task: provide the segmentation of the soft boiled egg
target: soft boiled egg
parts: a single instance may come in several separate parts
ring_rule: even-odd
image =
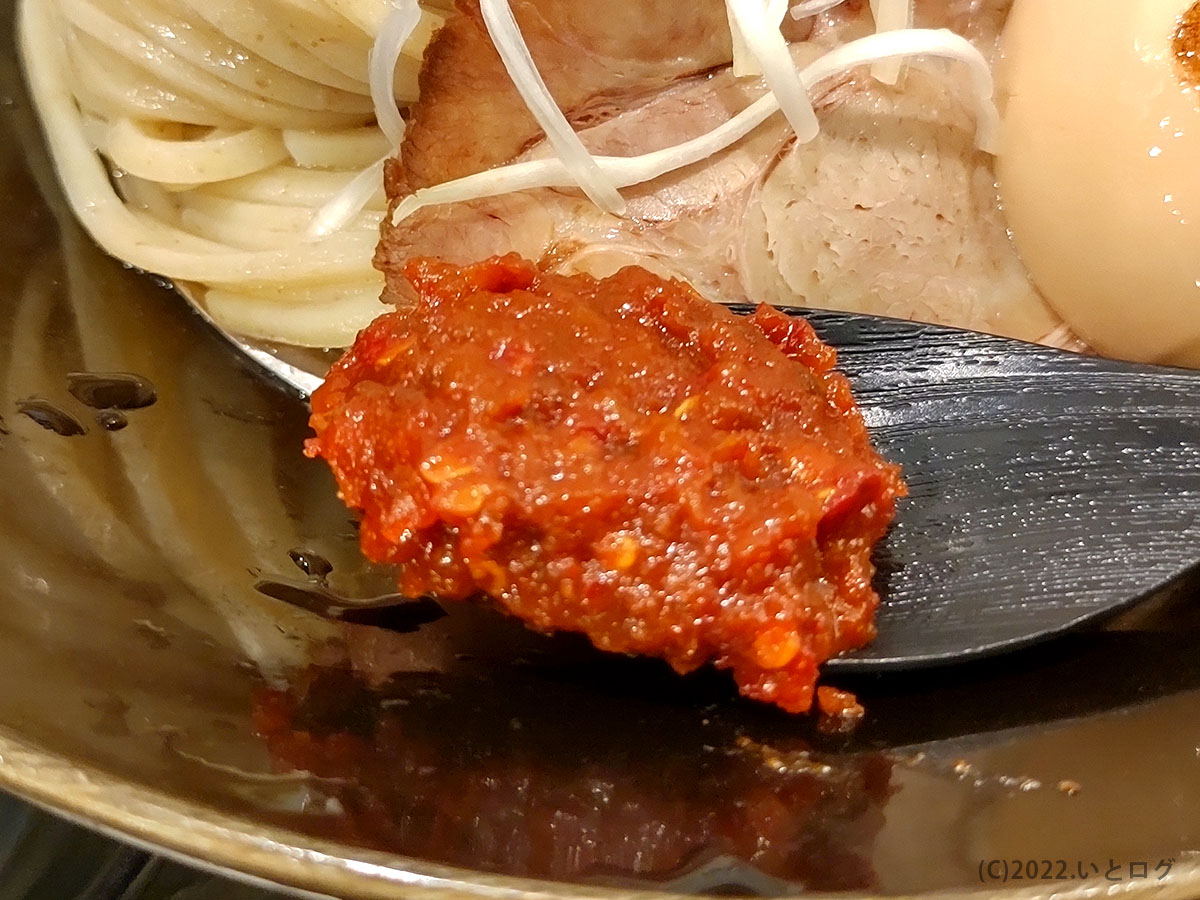
[[[1189,0],[1015,0],[1004,34],[999,74],[1004,127],[998,165],[1001,195],[1013,240],[1039,290],[1079,336],[1102,354],[1129,359],[1200,367],[1200,3]]]

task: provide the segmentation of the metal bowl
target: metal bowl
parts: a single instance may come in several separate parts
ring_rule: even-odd
[[[490,611],[466,606],[419,628],[334,623],[276,599],[282,585],[364,597],[390,589],[389,575],[359,560],[354,526],[323,466],[301,457],[307,413],[299,398],[250,369],[171,289],[103,255],[77,227],[60,198],[15,66],[6,8],[0,151],[4,205],[0,292],[0,783],[5,789],[123,839],[249,877],[338,896],[628,898],[645,893],[760,895],[835,892],[851,896],[954,894],[1079,897],[1111,891],[1167,897],[1200,893],[1200,624],[1186,597],[1034,651],[959,668],[849,681],[869,710],[863,726],[850,738],[822,734],[807,717],[792,717],[737,699],[727,679],[710,671],[680,679],[655,662],[605,656],[578,640],[535,636]],[[126,428],[111,430],[67,389],[72,373],[134,372],[155,385],[157,402],[125,412]],[[30,398],[43,401],[80,424],[86,433],[66,437],[19,410]]]

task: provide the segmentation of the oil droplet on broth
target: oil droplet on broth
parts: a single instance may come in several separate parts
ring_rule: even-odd
[[[82,403],[94,409],[103,410],[128,410],[148,407],[157,401],[157,394],[153,385],[141,376],[129,373],[97,373],[76,372],[67,374],[68,391]]]
[[[299,547],[288,550],[288,555],[298,568],[307,575],[319,580],[323,580],[332,572],[333,566],[326,558],[306,548]]]
[[[101,427],[110,432],[122,430],[128,425],[128,419],[123,413],[117,410],[106,410],[99,412],[96,416],[96,421]]]
[[[88,429],[71,414],[50,402],[39,398],[28,398],[17,402],[18,411],[44,428],[62,436],[79,436],[85,434]]]

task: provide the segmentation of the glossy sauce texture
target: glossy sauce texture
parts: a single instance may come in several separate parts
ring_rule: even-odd
[[[582,631],[601,649],[662,657],[681,672],[711,661],[732,671],[743,693],[796,712],[810,708],[819,662],[868,642],[874,633],[871,547],[885,532],[902,486],[898,470],[873,452],[845,378],[832,370],[836,356],[805,323],[764,307],[745,319],[706,301],[689,288],[632,267],[604,280],[546,275],[512,255],[461,269],[426,260],[405,267],[420,299],[413,308],[384,316],[367,329],[314,396],[310,452],[330,461],[347,504],[362,512],[362,547],[369,558],[396,564],[402,593],[464,599],[481,592],[540,631]]]

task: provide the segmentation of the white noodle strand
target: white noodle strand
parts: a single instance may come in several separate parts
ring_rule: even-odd
[[[305,231],[306,240],[313,241],[323,239],[338,231],[365,208],[371,199],[382,191],[382,177],[385,164],[390,154],[381,158],[374,164],[360,172],[345,188],[314,213]]]
[[[769,87],[778,100],[782,111],[800,142],[807,143],[819,133],[819,124],[807,90],[793,62],[786,42],[780,30],[780,21],[787,7],[777,4],[773,10],[761,0],[727,0],[727,7],[731,21],[750,54],[754,57]]]
[[[840,5],[846,0],[803,0],[791,7],[790,12],[792,18],[798,20],[819,15]]]
[[[110,123],[100,148],[116,167],[130,174],[150,180],[174,184],[194,185],[240,177],[279,163],[288,158],[288,151],[278,132],[264,128],[252,128],[232,133],[214,131],[196,140],[171,140],[162,136],[163,127],[144,120],[136,121],[122,117]]]
[[[511,79],[566,170],[572,173],[573,180],[598,207],[615,214],[623,213],[625,204],[615,186],[610,182],[570,125],[550,93],[535,64],[517,24],[507,0],[480,0],[480,8],[486,27]]]
[[[370,51],[368,60],[370,89],[377,124],[394,149],[398,149],[402,143],[406,126],[400,113],[394,88],[395,70],[404,46],[420,23],[422,11],[415,0],[393,0],[392,7],[384,21]]]
[[[870,5],[877,32],[904,30],[913,28],[913,0],[870,0]],[[899,82],[903,69],[903,59],[893,59],[876,62],[871,69],[872,77],[884,84],[894,85]]]

